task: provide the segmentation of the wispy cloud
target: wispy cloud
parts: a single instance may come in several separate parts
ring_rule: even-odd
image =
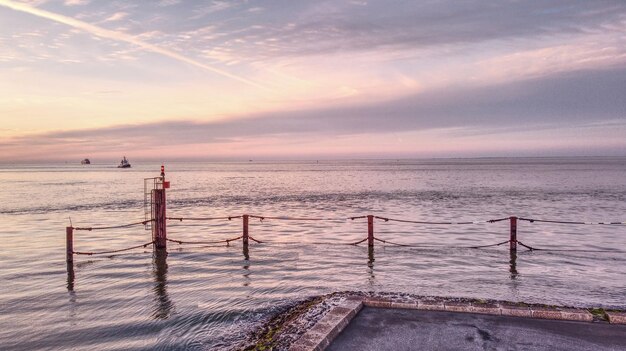
[[[86,5],[90,3],[90,0],[64,0],[64,5],[69,6],[77,6]]]
[[[129,14],[126,12],[117,12],[113,14],[105,19],[104,20],[103,22],[112,22],[119,21],[127,17],[128,17]]]
[[[238,6],[238,3],[234,1],[212,1],[209,5],[204,5],[199,6],[193,10],[194,14],[190,19],[199,19],[211,14],[229,9]]]
[[[176,5],[180,3],[182,1],[180,0],[162,0],[158,2],[158,6],[162,7],[166,7]]]
[[[529,40],[541,42],[568,41],[574,36],[614,33],[623,36],[625,29],[623,23],[626,16],[626,3],[618,1],[586,2],[556,1],[547,2],[476,1],[471,0],[462,2],[439,1],[432,2],[378,2],[357,7],[345,2],[316,2],[307,7],[298,2],[293,4],[297,9],[285,14],[285,10],[275,5],[265,12],[273,14],[257,20],[256,24],[265,25],[265,30],[230,36],[245,39],[247,44],[238,46],[239,51],[249,56],[273,58],[278,57],[320,55],[357,52],[390,52],[423,50],[439,47],[450,50],[455,46],[470,46],[501,42],[504,48],[506,40],[526,40],[517,42],[515,46],[527,45]],[[222,30],[232,31],[232,23],[228,22]]]
[[[254,12],[258,8],[248,1],[212,2],[202,6],[188,6],[176,15],[193,19],[177,33],[191,32],[210,23],[215,35],[204,37],[189,37],[185,40],[166,43],[186,48],[189,52],[229,51],[228,61],[249,63],[282,61],[289,64],[298,59],[334,57],[364,55],[386,62],[410,59],[420,59],[426,56],[452,56],[465,55],[468,61],[476,58],[478,52],[513,54],[519,50],[536,50],[553,46],[572,44],[597,47],[598,42],[614,41],[626,53],[626,30],[624,23],[626,16],[626,3],[618,1],[580,2],[573,3],[569,1],[533,2],[468,0],[463,2],[446,1],[410,2],[403,1],[373,2],[359,7],[348,1],[291,2],[287,5],[275,2],[263,3],[264,11]]]
[[[49,0],[22,0],[19,2],[33,6],[38,6],[49,2]]]
[[[238,81],[264,90],[269,90],[262,85],[249,79],[222,70],[172,51],[143,41],[134,36],[120,32],[107,29],[97,26],[66,16],[54,13],[24,4],[6,0],[0,0],[0,5],[17,11],[24,12],[39,17],[44,18],[76,28],[97,36],[110,39],[126,42],[140,47],[145,50],[159,54],[200,68]]]

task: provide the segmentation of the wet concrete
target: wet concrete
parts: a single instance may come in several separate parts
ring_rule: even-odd
[[[598,323],[546,320],[538,319],[449,312],[364,307],[346,328],[330,345],[327,351],[408,350],[566,350],[570,351],[583,350],[626,350],[626,325],[613,325]]]

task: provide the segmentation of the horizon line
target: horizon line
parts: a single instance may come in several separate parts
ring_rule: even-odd
[[[279,158],[253,157],[249,158],[241,157],[211,158],[193,158],[177,160],[167,160],[152,158],[136,158],[132,162],[143,163],[214,163],[248,163],[261,162],[265,163],[270,162],[310,162],[323,161],[327,162],[346,161],[399,161],[422,160],[470,160],[493,159],[567,159],[594,158],[626,158],[626,154],[621,155],[544,155],[540,156],[522,155],[498,156],[446,156],[424,157],[360,157],[356,156],[350,157],[328,157],[310,158],[306,157],[300,158]],[[0,165],[17,165],[40,164],[79,164],[80,160],[75,160],[28,160],[19,162],[9,161],[0,161]],[[118,159],[101,159],[100,163],[94,163],[92,158],[86,157],[92,161],[92,165],[102,165],[110,163],[117,163]]]

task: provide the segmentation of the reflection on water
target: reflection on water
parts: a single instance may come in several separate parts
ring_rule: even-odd
[[[249,252],[249,244],[245,242],[244,242],[242,246],[242,248],[244,259],[248,261],[250,259]]]
[[[510,258],[509,262],[510,266],[509,270],[510,274],[510,278],[511,280],[515,280],[516,279],[518,275],[517,266],[517,252],[515,251],[510,251]]]
[[[168,254],[166,249],[155,249],[153,255],[153,268],[155,284],[153,290],[155,294],[154,300],[155,302],[155,306],[152,315],[155,319],[165,319],[169,318],[173,308],[173,304],[167,292],[167,275],[168,269],[167,258]]]
[[[68,294],[69,297],[68,302],[68,311],[67,320],[71,322],[69,323],[73,326],[76,325],[79,305],[77,301],[77,297],[75,292],[71,290]]]
[[[243,281],[243,285],[244,287],[248,287],[250,285],[251,281],[250,273],[250,267],[249,260],[246,256],[245,263],[243,266],[243,275],[242,275],[244,279]]]
[[[367,263],[369,278],[368,276],[368,281],[370,286],[374,286],[375,282],[374,265],[375,258],[374,257],[374,246],[368,246],[368,259]]]
[[[74,282],[75,278],[74,267],[73,261],[69,261],[65,264],[67,265],[66,271],[67,269],[67,288],[68,292],[73,292],[74,288]]]
[[[372,268],[373,270],[375,258],[374,257],[374,246],[368,246],[368,267]]]

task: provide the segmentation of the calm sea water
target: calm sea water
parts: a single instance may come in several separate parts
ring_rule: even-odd
[[[500,242],[508,239],[508,222],[445,226],[376,221],[375,231],[378,238],[408,244],[439,245],[434,247],[412,248],[377,244],[372,261],[366,247],[342,245],[366,238],[366,220],[293,221],[251,220],[249,233],[264,244],[251,244],[248,260],[243,256],[240,242],[226,246],[169,244],[169,255],[154,255],[150,247],[116,255],[76,256],[71,280],[65,261],[65,230],[70,218],[74,226],[106,226],[143,220],[143,178],[158,176],[160,164],[133,164],[133,169],[118,169],[111,165],[0,165],[0,320],[0,349],[5,350],[206,350],[227,348],[260,323],[287,304],[309,296],[343,290],[386,291],[584,306],[626,307],[626,226],[559,225],[519,222],[518,240],[540,248],[597,250],[602,252],[519,250],[517,257],[511,257],[506,246],[483,249],[454,248]],[[405,219],[443,221],[470,221],[515,216],[576,221],[626,221],[626,158],[518,159],[352,161],[264,163],[166,163],[171,188],[168,192],[168,216],[207,217],[247,214],[345,218],[369,214]],[[75,233],[75,251],[95,251],[122,248],[150,241],[150,232],[141,227]],[[214,221],[169,221],[168,237],[186,241],[220,240],[241,235],[241,219]]]

